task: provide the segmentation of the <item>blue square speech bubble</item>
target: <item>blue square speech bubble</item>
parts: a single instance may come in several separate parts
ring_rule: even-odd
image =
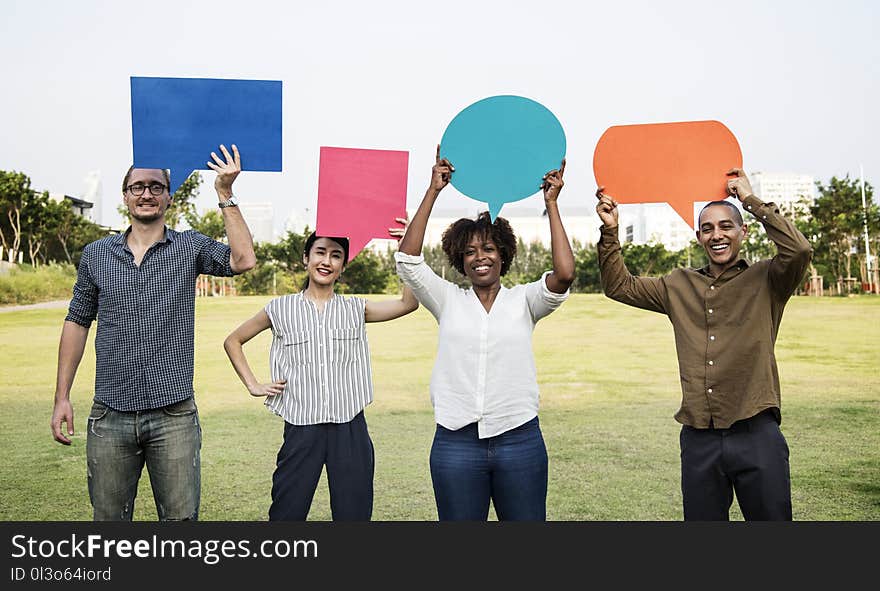
[[[193,171],[206,169],[212,150],[222,157],[219,145],[229,146],[234,143],[240,149],[242,170],[280,172],[282,152],[282,81],[144,77],[131,77],[131,94],[133,161],[136,168],[159,168],[171,170],[171,186],[168,193],[173,194]]]

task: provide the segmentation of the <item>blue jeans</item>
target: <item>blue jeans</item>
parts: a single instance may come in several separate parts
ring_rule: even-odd
[[[546,502],[548,475],[548,457],[537,416],[526,423],[494,437],[479,440],[476,422],[454,431],[437,425],[430,456],[430,467],[438,515],[440,521],[457,520],[487,521],[490,499],[493,504],[499,520],[523,520],[542,521],[546,519]]]
[[[193,397],[162,408],[130,412],[116,411],[97,401],[92,406],[87,427],[87,463],[88,487],[94,521],[131,521],[139,478],[146,462],[159,520],[197,520],[200,500],[200,462],[201,432],[196,404]]]

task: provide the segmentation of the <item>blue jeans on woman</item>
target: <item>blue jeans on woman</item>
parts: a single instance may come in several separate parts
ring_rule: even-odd
[[[542,521],[546,519],[546,502],[548,475],[548,456],[537,417],[524,424],[494,437],[479,439],[476,422],[454,431],[437,425],[430,456],[430,467],[439,520],[444,521],[456,520],[487,521],[490,499],[499,520],[523,520]]]
[[[95,521],[131,521],[143,465],[147,466],[159,520],[197,520],[200,501],[200,463],[201,431],[196,403],[192,397],[158,409],[126,412],[114,410],[95,400],[87,424],[87,459],[88,489]]]

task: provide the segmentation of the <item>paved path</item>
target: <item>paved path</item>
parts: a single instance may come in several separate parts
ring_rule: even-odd
[[[63,308],[69,305],[70,300],[56,300],[52,301],[42,302],[33,304],[23,305],[0,306],[0,313],[5,312],[24,310],[35,309],[58,308]]]

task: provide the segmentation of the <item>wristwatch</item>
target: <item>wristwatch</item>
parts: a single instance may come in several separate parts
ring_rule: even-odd
[[[219,202],[218,205],[221,208],[234,207],[239,205],[239,201],[235,195],[231,195],[229,199]]]

